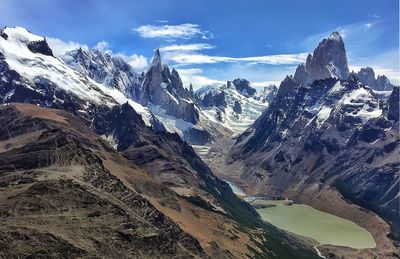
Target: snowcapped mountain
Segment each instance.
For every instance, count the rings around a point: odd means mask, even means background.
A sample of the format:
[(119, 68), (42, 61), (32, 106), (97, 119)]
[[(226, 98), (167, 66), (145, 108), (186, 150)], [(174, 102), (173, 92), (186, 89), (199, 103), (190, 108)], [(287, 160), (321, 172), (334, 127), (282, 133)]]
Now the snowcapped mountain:
[(127, 98), (131, 99), (145, 107), (152, 115), (162, 122), (167, 131), (174, 133), (178, 133), (183, 139), (193, 144), (204, 144), (212, 140), (216, 135), (221, 134), (220, 131), (225, 132), (227, 129), (219, 129), (203, 115), (201, 111), (189, 90), (183, 87), (183, 84), (178, 72), (174, 69), (170, 70), (168, 66), (162, 63), (161, 55), (158, 49), (155, 51), (149, 70), (139, 76), (123, 59), (114, 56), (110, 53), (97, 50), (88, 50), (78, 49), (67, 53), (62, 58), (66, 64), (72, 68), (86, 75), (98, 83), (106, 86), (111, 89), (115, 89), (124, 94)]
[(98, 83), (105, 85), (113, 89), (117, 89), (129, 98), (133, 99), (139, 94), (136, 92), (139, 88), (143, 76), (136, 73), (128, 63), (121, 57), (115, 56), (111, 53), (106, 51), (102, 51), (95, 49), (84, 49), (80, 48), (75, 50), (68, 52), (61, 57), (65, 63), (75, 70), (86, 75)]
[(236, 80), (226, 82), (228, 84), (217, 84), (204, 86), (196, 91), (194, 95), (201, 108), (202, 111), (208, 119), (222, 125), (222, 126), (231, 130), (234, 135), (238, 135), (248, 128), (261, 114), (268, 105), (267, 99), (264, 91), (260, 96), (257, 92), (256, 89), (252, 88), (247, 80), (243, 79), (234, 79)]
[(148, 126), (162, 127), (157, 120), (148, 109), (124, 95), (119, 89), (111, 87), (98, 83), (81, 73), (71, 68), (61, 60), (53, 56), (52, 52), (47, 43), (44, 37), (38, 36), (31, 33), (24, 28), (20, 27), (6, 28), (0, 31), (0, 62), (1, 68), (0, 73), (3, 87), (0, 90), (1, 102), (29, 102), (39, 104), (44, 107), (61, 108), (76, 113), (87, 114), (88, 118), (95, 113), (98, 108), (102, 106), (111, 106), (128, 102), (142, 117)]
[[(313, 55), (308, 57), (306, 65), (300, 65), (296, 70), (295, 77), (287, 76), (282, 82), (276, 96), (263, 113), (250, 128), (240, 135), (231, 151), (229, 168), (257, 194), (280, 194), (312, 205), (337, 215), (362, 218), (361, 225), (368, 226), (367, 217), (353, 203), (375, 212), (389, 222), (396, 234), (400, 228), (396, 221), (399, 211), (398, 203), (399, 177), (400, 164), (398, 160), (400, 154), (399, 137), (398, 87), (394, 88), (389, 98), (384, 100), (369, 87), (360, 82), (355, 74), (349, 75), (343, 41), (339, 34), (334, 33), (328, 38), (323, 40), (318, 46)], [(327, 206), (326, 200), (335, 201), (336, 206)], [(350, 215), (342, 210), (345, 205), (354, 215)], [(382, 232), (377, 232), (373, 235), (380, 236)], [(337, 196), (345, 198), (337, 200)]]

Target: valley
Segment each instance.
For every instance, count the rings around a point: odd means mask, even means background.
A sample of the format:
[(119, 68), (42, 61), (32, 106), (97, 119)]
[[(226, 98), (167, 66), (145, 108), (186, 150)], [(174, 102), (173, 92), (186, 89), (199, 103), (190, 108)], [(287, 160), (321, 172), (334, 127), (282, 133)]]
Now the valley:
[[(337, 190), (329, 188), (322, 192), (315, 185), (303, 190), (301, 194), (295, 189), (277, 193), (255, 188), (256, 184), (248, 181), (241, 175), (242, 165), (235, 163), (231, 164), (226, 163), (227, 159), (224, 150), (230, 150), (229, 145), (233, 145), (233, 141), (225, 139), (214, 146), (207, 148), (208, 152), (203, 151), (200, 155), (220, 178), (225, 180), (236, 194), (256, 208), (262, 219), (299, 239), (303, 240), (311, 249), (317, 246), (317, 250), (322, 257), (333, 254), (351, 258), (358, 256), (366, 258), (374, 256), (389, 258), (396, 258), (396, 247), (388, 236), (391, 231), (389, 225), (381, 217), (354, 204), (344, 198)], [(296, 203), (290, 206), (283, 205), (288, 201), (282, 200), (270, 200), (271, 196), (280, 199), (285, 196)], [(272, 205), (275, 207), (261, 208), (259, 205)], [(262, 197), (270, 197), (266, 199)]]
[(257, 91), (248, 80), (239, 78), (220, 83), (206, 85), (196, 90), (185, 85), (178, 71), (164, 63), (160, 49), (156, 49), (147, 70), (137, 73), (125, 59), (108, 51), (80, 47), (55, 57), (45, 37), (36, 35), (21, 27), (7, 27), (0, 31), (0, 216), (2, 223), (0, 237), (0, 256), (7, 256), (7, 250), (13, 251), (12, 256), (21, 257), (28, 255), (61, 257), (184, 258), (399, 258), (400, 227), (398, 219), (399, 207), (400, 134), (399, 130), (399, 87), (392, 85), (384, 75), (376, 77), (372, 68), (363, 68), (357, 73), (349, 70), (344, 40), (339, 32), (333, 32), (319, 42), (313, 53), (277, 86), (267, 85)]

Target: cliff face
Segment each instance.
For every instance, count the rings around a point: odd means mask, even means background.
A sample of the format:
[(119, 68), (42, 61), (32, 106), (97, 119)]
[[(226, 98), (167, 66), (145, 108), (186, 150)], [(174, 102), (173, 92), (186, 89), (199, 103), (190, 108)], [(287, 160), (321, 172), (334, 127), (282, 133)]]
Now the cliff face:
[(343, 40), (341, 36), (338, 32), (333, 32), (328, 38), (321, 41), (310, 58), (307, 58), (306, 69), (310, 77), (310, 81), (312, 82), (315, 80), (330, 78), (347, 79), (349, 75), (349, 69), (348, 69), (346, 52)]
[(394, 85), (392, 85), (387, 77), (383, 75), (379, 75), (378, 77), (375, 77), (375, 73), (373, 69), (371, 67), (367, 67), (365, 68), (361, 68), (359, 72), (356, 75), (360, 82), (366, 85), (375, 90), (380, 91), (390, 91), (393, 89)]

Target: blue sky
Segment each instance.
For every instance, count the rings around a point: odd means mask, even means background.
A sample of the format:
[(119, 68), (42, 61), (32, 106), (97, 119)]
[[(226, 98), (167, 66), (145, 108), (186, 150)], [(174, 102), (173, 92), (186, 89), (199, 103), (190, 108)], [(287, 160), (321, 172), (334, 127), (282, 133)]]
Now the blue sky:
[(399, 0), (337, 0), (333, 1), (319, 0), (249, 0), (245, 1), (187, 0), (148, 0), (144, 1), (128, 0), (113, 1), (91, 0), (0, 0), (1, 15), (0, 26), (22, 26), (37, 34), (46, 36), (57, 53), (79, 46), (86, 46), (109, 50), (118, 55), (124, 56), (138, 71), (144, 70), (149, 62), (155, 48), (160, 48), (165, 63), (178, 69), (185, 83), (192, 82), (197, 87), (205, 83), (221, 82), (239, 77), (246, 78), (256, 86), (260, 86), (281, 81), (285, 75), (294, 73), (295, 66), (304, 60), (306, 53), (311, 52), (322, 38), (337, 30), (343, 34), (347, 50), (350, 68), (356, 70), (364, 66), (372, 66), (378, 74), (385, 74), (395, 83), (400, 84), (399, 61)]

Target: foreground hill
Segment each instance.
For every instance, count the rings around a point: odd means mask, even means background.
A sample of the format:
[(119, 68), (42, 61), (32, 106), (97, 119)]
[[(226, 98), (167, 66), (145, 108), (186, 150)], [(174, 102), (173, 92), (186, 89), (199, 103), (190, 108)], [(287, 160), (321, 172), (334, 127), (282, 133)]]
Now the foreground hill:
[(291, 248), (287, 247), (280, 242), (291, 242), (285, 236), (274, 230), (269, 230), (282, 239), (280, 241), (261, 230), (246, 226), (230, 217), (195, 204), (156, 181), (144, 170), (126, 159), (76, 117), (60, 110), (44, 109), (33, 105), (12, 103), (0, 107), (0, 202), (0, 217), (2, 221), (0, 239), (0, 255), (8, 257), (39, 256), (66, 257), (73, 258), (80, 257), (143, 258), (166, 257), (170, 258), (207, 257), (229, 258), (234, 257), (244, 258), (262, 254), (279, 257), (302, 255)]

